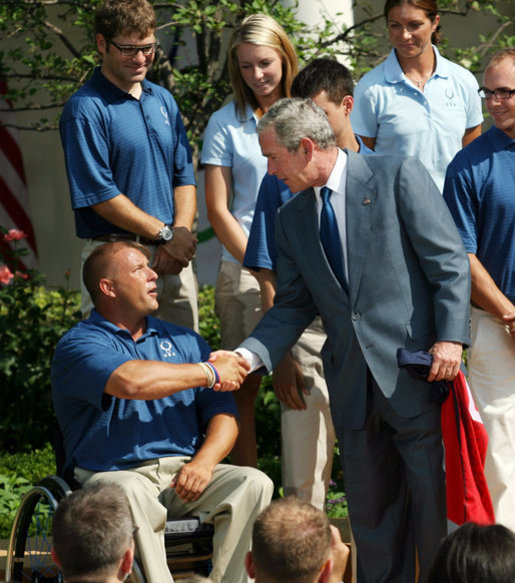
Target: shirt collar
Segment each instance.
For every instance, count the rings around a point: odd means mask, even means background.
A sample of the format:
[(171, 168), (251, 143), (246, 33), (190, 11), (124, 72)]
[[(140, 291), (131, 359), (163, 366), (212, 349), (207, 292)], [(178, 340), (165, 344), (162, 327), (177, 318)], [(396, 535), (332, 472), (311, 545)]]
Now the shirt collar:
[[(89, 321), (98, 326), (105, 328), (116, 335), (132, 337), (127, 329), (121, 328), (117, 326), (102, 316), (97, 310), (93, 308), (88, 319), (85, 322)], [(146, 322), (146, 329), (144, 333), (139, 339), (149, 336), (158, 334), (158, 331), (155, 325), (155, 318), (148, 316), (145, 318)]]
[[(345, 190), (347, 166), (347, 154), (342, 149), (338, 148), (338, 153), (336, 162), (327, 181), (326, 186), (334, 192), (344, 194)], [(314, 187), (315, 192), (317, 197), (320, 197), (320, 191), (321, 187)]]
[[(406, 81), (406, 77), (396, 56), (395, 49), (392, 48), (385, 62), (385, 78), (386, 82), (394, 84)], [(449, 77), (449, 66), (445, 59), (440, 54), (436, 46), (432, 45), (433, 50), (436, 58), (436, 64), (434, 74), (434, 76), (445, 78)]]
[(513, 139), (504, 132), (496, 127), (497, 126), (492, 125), (487, 132), (488, 138), (491, 143), (492, 147), (494, 151), (499, 151), (507, 148), (514, 144), (515, 140)]
[[(124, 91), (110, 81), (102, 74), (100, 65), (94, 69), (92, 77), (90, 79), (91, 84), (101, 95), (105, 99), (110, 103), (114, 103), (116, 101), (124, 99), (135, 99), (130, 94)], [(151, 83), (145, 79), (141, 82), (142, 88), (142, 93), (152, 93)]]

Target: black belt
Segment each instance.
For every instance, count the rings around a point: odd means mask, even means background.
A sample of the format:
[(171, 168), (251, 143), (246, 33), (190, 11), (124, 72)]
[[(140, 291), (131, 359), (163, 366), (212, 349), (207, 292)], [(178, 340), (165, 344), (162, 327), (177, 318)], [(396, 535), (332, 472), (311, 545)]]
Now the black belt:
[(110, 234), (100, 235), (92, 238), (96, 241), (109, 242), (114, 242), (118, 241), (129, 240), (137, 242), (144, 245), (156, 246), (160, 244), (161, 240), (152, 239), (138, 235), (134, 234), (123, 234)]

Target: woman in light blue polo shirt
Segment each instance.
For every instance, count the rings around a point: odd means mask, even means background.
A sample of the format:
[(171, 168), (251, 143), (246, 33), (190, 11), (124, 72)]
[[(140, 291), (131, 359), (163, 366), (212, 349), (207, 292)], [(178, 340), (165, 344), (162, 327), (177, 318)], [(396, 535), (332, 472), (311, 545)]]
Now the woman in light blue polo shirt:
[(481, 133), (482, 114), (477, 81), (468, 70), (442, 57), (434, 45), (438, 40), (439, 17), (435, 0), (387, 0), (384, 9), (392, 49), (387, 59), (364, 76), (357, 85), (354, 94), (355, 103), (351, 118), (354, 131), (361, 136), (366, 145), (381, 154), (393, 153), (417, 157), (423, 162), (442, 192), (447, 166), (457, 152)]
[[(233, 349), (252, 332), (261, 315), (259, 284), (250, 271), (243, 268), (242, 264), (260, 184), (267, 171), (267, 162), (261, 153), (256, 128), (259, 118), (279, 99), (289, 95), (289, 88), (297, 70), (297, 58), (294, 49), (283, 28), (269, 15), (255, 14), (245, 18), (234, 30), (229, 49), (229, 69), (235, 100), (212, 115), (205, 132), (201, 160), (205, 167), (205, 188), (208, 217), (223, 247), (222, 258), (215, 290), (215, 307), (221, 323), (221, 348)], [(260, 377), (252, 374), (234, 395), (240, 415), (240, 435), (232, 454), (232, 462), (240, 465), (257, 466), (257, 458), (254, 419), (254, 402), (260, 385)]]

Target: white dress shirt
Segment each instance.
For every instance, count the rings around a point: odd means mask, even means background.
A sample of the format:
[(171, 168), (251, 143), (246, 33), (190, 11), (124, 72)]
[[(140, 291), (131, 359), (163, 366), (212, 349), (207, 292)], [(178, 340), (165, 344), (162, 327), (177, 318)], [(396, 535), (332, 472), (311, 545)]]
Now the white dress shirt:
[[(344, 265), (344, 272), (348, 282), (348, 265), (346, 247), (346, 214), (345, 210), (346, 196), (347, 154), (339, 148), (336, 162), (325, 185), (333, 191), (330, 200), (333, 207), (340, 235)], [(251, 367), (251, 372), (261, 368), (264, 364), (258, 355), (243, 347), (238, 347), (235, 351), (245, 358)], [(313, 187), (315, 192), (318, 217), (320, 225), (320, 219), (322, 204), (320, 193), (322, 186), (317, 187)]]

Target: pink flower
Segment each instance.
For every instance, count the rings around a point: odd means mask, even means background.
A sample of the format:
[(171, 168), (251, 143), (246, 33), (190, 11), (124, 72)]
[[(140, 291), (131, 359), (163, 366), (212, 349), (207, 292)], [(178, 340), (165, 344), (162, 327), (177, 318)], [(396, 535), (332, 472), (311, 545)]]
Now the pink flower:
[(14, 228), (9, 230), (7, 234), (4, 235), (4, 240), (7, 241), (20, 240), (25, 238), (28, 236), (22, 231)]
[(12, 273), (8, 267), (4, 265), (0, 265), (0, 283), (6, 285), (10, 283), (10, 282), (14, 277), (13, 273)]

